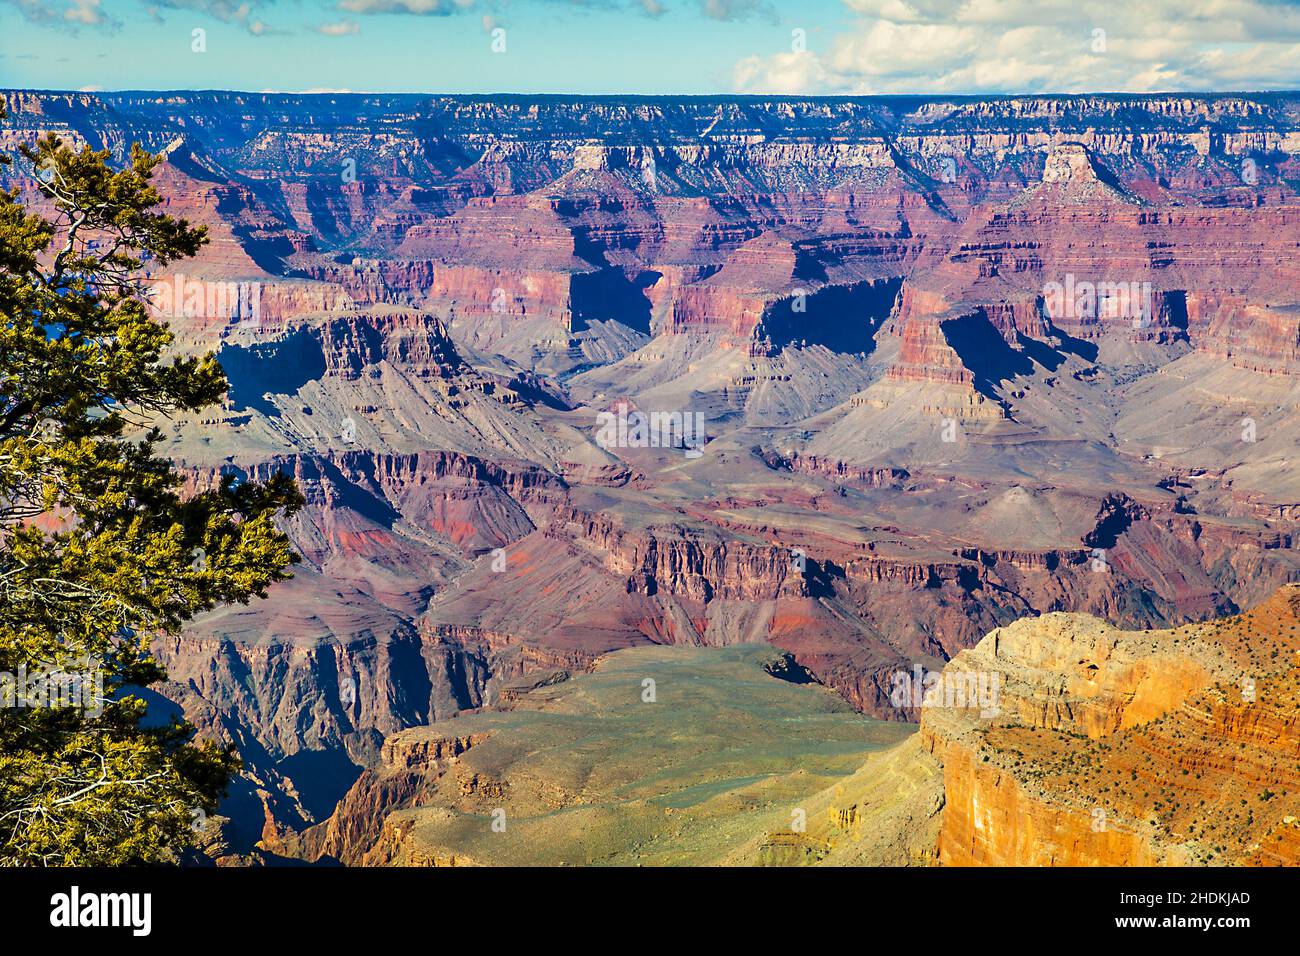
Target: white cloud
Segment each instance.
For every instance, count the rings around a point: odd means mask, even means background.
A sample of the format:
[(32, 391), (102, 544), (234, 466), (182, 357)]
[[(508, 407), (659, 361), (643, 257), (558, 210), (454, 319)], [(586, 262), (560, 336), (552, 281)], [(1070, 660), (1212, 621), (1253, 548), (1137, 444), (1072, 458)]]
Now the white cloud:
[(105, 24), (105, 19), (99, 0), (71, 0), (64, 14), (65, 20), (82, 26), (100, 26)]
[(360, 32), (360, 25), (357, 21), (345, 19), (337, 22), (317, 24), (314, 28), (315, 32), (327, 36), (334, 36), (334, 37), (355, 35)]
[(810, 53), (779, 53), (766, 59), (756, 56), (750, 56), (737, 63), (734, 72), (736, 84), (742, 90), (757, 89), (761, 87), (762, 92), (777, 94), (798, 94), (825, 87), (830, 77), (820, 60)]
[(120, 21), (108, 14), (102, 9), (101, 0), (65, 0), (61, 3), (51, 0), (0, 0), (18, 9), (25, 18), (34, 23), (74, 32), (84, 26), (114, 31), (121, 26)]
[(405, 14), (443, 16), (466, 10), (474, 6), (473, 0), (341, 0), (338, 4), (339, 8), (353, 13), (364, 14)]
[(1200, 90), (1295, 88), (1300, 78), (1300, 5), (1288, 0), (1003, 0), (843, 0), (853, 18), (850, 27), (818, 44), (810, 39), (807, 52), (744, 57), (733, 66), (733, 85), (740, 92), (803, 93), (1050, 92)]
[(156, 19), (165, 20), (165, 13), (172, 11), (188, 11), (201, 14), (225, 23), (235, 24), (242, 27), (252, 36), (275, 36), (284, 35), (291, 31), (271, 25), (256, 15), (256, 8), (272, 5), (273, 0), (154, 0), (154, 5), (145, 9)]

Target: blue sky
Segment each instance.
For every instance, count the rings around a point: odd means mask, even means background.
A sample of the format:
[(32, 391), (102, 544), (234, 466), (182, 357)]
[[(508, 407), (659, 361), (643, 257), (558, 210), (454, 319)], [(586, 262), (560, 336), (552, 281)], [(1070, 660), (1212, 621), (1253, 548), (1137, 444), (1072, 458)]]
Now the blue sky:
[[(0, 87), (67, 89), (194, 89), (609, 93), (958, 93), (1293, 89), (1300, 86), (1300, 8), (1282, 0), (873, 0), (265, 0), (0, 0)], [(205, 52), (193, 52), (195, 29), (204, 30)]]

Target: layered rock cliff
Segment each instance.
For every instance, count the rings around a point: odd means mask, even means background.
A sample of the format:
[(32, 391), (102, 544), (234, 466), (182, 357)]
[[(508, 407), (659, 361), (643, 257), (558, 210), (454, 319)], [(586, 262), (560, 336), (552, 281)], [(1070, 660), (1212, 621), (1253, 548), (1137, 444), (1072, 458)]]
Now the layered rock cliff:
[(938, 862), (947, 865), (1087, 865), (1294, 864), (1298, 801), (1296, 685), (1299, 678), (1300, 589), (1287, 587), (1246, 615), (1171, 630), (1124, 632), (1093, 618), (1054, 614), (994, 630), (974, 648), (957, 655), (944, 672), (945, 680), (969, 685), (974, 675), (998, 675), (1000, 687), (995, 713), (943, 705), (925, 706), (921, 726), (923, 744), (943, 765), (945, 804), (938, 840)]

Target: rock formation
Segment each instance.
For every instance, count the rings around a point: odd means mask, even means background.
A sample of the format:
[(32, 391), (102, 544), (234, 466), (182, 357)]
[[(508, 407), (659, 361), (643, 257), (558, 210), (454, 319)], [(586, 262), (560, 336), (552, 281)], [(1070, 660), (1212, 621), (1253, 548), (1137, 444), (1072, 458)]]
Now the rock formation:
[[(351, 824), (316, 831), (350, 788), (381, 772), (385, 737), (512, 701), (552, 673), (582, 674), (619, 649), (769, 642), (858, 711), (899, 724), (918, 719), (917, 709), (890, 703), (890, 675), (916, 667), (935, 672), (1017, 618), (1081, 611), (1122, 629), (1166, 629), (1251, 609), (1300, 575), (1297, 557), (1300, 307), (1297, 98), (1289, 94), (962, 98), (650, 99), (8, 91), (0, 149), (47, 131), (122, 155), (134, 140), (167, 155), (156, 176), (172, 212), (206, 225), (213, 240), (197, 260), (149, 276), (180, 354), (216, 350), (232, 384), (223, 406), (165, 424), (170, 448), (193, 484), (291, 471), (309, 502), (287, 528), (304, 560), (294, 581), (265, 602), (212, 614), (157, 650), (174, 677), (166, 692), (208, 734), (238, 743), (249, 771), (229, 809), (235, 854), (312, 830), (317, 848), (357, 843)], [(1140, 829), (1142, 807), (1116, 805), (1115, 853), (1136, 860), (1242, 850)], [(982, 849), (946, 815), (939, 859), (1014, 859), (1015, 848)], [(420, 798), (422, 784), (395, 778), (391, 790), (350, 794), (351, 817)], [(776, 859), (855, 853), (838, 832), (761, 851)], [(647, 423), (602, 438), (601, 416), (632, 410)], [(933, 821), (929, 791), (919, 790), (900, 816)], [(871, 851), (914, 859), (926, 842), (909, 838)], [(954, 730), (947, 770), (960, 765), (966, 733)], [(33, 193), (22, 168), (9, 167), (4, 182)], [(937, 760), (944, 736), (937, 723), (924, 732)], [(1085, 835), (1058, 856), (1093, 852)], [(841, 827), (847, 803), (821, 807)], [(1249, 718), (1224, 710), (1224, 728)]]
[(946, 679), (984, 672), (1001, 676), (998, 713), (985, 717), (972, 708), (925, 707), (921, 725), (921, 740), (943, 766), (945, 801), (937, 847), (943, 865), (1295, 865), (1300, 813), (1296, 689), (1300, 674), (1300, 588), (1290, 586), (1244, 615), (1162, 631), (1119, 631), (1099, 619), (1057, 613), (999, 628), (947, 665)]

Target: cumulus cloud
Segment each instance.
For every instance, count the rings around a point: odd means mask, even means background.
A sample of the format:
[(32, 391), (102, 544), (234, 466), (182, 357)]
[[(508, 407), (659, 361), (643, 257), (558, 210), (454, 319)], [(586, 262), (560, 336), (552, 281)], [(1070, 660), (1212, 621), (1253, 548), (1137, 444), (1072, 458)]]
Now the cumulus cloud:
[(339, 8), (356, 14), (408, 14), (430, 16), (444, 16), (473, 9), (477, 4), (472, 0), (341, 0), (338, 4)]
[(820, 58), (806, 53), (777, 53), (769, 57), (750, 56), (741, 60), (735, 65), (734, 76), (737, 88), (743, 91), (758, 91), (774, 94), (801, 94), (830, 87), (833, 79), (827, 72)]
[(250, 35), (257, 36), (277, 36), (290, 35), (293, 31), (274, 26), (256, 18), (250, 18), (242, 24)]
[[(254, 36), (269, 36), (284, 35), (291, 31), (270, 24), (257, 15), (259, 8), (274, 5), (275, 0), (153, 0), (143, 7), (144, 14), (156, 22), (164, 22), (166, 13), (194, 13), (225, 23), (238, 25)], [(0, 0), (0, 4), (6, 4), (19, 10), (25, 18), (38, 25), (75, 31), (83, 27), (115, 32), (123, 22), (104, 11), (101, 0)]]
[(164, 19), (163, 14), (172, 11), (186, 11), (196, 13), (222, 22), (238, 25), (253, 36), (280, 36), (292, 32), (267, 23), (259, 15), (259, 9), (270, 4), (261, 0), (154, 0), (153, 4), (145, 9), (156, 19)]
[(203, 14), (219, 21), (244, 24), (248, 22), (253, 11), (252, 5), (248, 2), (233, 2), (233, 0), (155, 0), (153, 6), (155, 10), (191, 11)]
[(100, 26), (106, 23), (105, 15), (101, 8), (101, 0), (71, 0), (63, 14), (65, 21), (85, 26)]
[(36, 0), (0, 0), (0, 2), (16, 8), (27, 20), (40, 25), (75, 31), (82, 27), (116, 30), (121, 25), (120, 21), (108, 14), (102, 9), (101, 0)]
[(1118, 92), (1294, 88), (1300, 75), (1300, 5), (1290, 0), (1111, 0), (843, 0), (851, 15), (850, 27), (817, 43), (810, 40), (806, 50), (747, 56), (733, 65), (733, 85), (741, 92), (801, 93)]
[(357, 21), (345, 19), (337, 22), (317, 24), (314, 28), (314, 32), (327, 36), (346, 36), (355, 35), (360, 32), (360, 25)]
[[(771, 0), (696, 0), (692, 3), (669, 4), (661, 0), (561, 0), (565, 4), (578, 9), (596, 9), (633, 12), (656, 18), (669, 13), (694, 10), (700, 17), (719, 21), (738, 21), (755, 17), (774, 20), (776, 15)], [(504, 5), (498, 0), (337, 0), (336, 8), (355, 14), (404, 14), (424, 16), (445, 16), (475, 10), (496, 9)]]
[[(668, 15), (685, 15), (725, 22), (759, 18), (775, 22), (774, 0), (521, 0), (526, 3), (566, 5), (576, 10), (605, 10), (658, 18)], [(169, 12), (192, 12), (225, 23), (236, 24), (255, 36), (282, 35), (291, 31), (272, 25), (263, 15), (277, 5), (277, 0), (145, 0), (143, 12), (155, 21), (163, 21)], [(319, 0), (321, 7), (329, 12), (362, 16), (373, 15), (403, 15), (440, 17), (472, 12), (488, 17), (506, 7), (510, 0)], [(121, 22), (102, 11), (102, 0), (0, 0), (20, 11), (26, 19), (42, 25), (74, 30), (84, 27), (117, 29)], [(331, 36), (348, 36), (360, 32), (358, 22), (345, 17), (333, 22), (315, 24), (298, 21), (297, 30)]]

